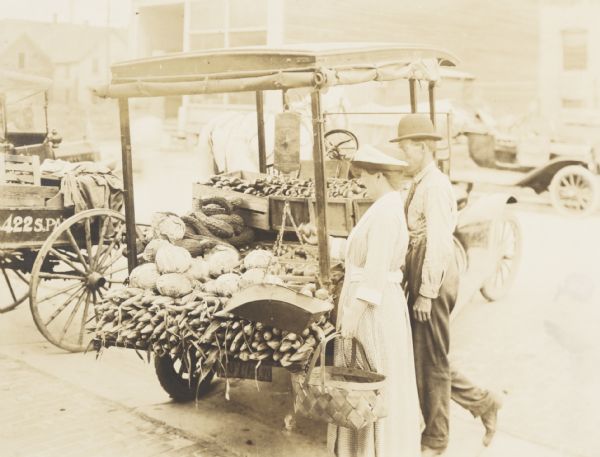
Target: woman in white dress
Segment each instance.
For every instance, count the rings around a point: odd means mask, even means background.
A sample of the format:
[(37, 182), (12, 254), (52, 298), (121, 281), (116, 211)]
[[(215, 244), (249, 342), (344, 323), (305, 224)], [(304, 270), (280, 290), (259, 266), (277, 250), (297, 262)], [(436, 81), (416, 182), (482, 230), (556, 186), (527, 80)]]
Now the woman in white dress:
[[(328, 448), (338, 457), (420, 457), (421, 420), (415, 374), (411, 330), (408, 310), (402, 286), (402, 272), (409, 239), (404, 212), (404, 202), (399, 190), (403, 162), (373, 149), (358, 152), (353, 163), (353, 173), (358, 174), (367, 187), (369, 195), (376, 200), (360, 220), (344, 244), (345, 255), (334, 255), (340, 244), (332, 240), (332, 256), (345, 259), (345, 278), (338, 306), (337, 327), (344, 337), (355, 337), (363, 344), (371, 368), (387, 377), (384, 397), (387, 408), (387, 416), (376, 423), (357, 432), (350, 429), (330, 425), (328, 431)], [(350, 357), (350, 340), (337, 340), (335, 347), (335, 365), (342, 366)]]

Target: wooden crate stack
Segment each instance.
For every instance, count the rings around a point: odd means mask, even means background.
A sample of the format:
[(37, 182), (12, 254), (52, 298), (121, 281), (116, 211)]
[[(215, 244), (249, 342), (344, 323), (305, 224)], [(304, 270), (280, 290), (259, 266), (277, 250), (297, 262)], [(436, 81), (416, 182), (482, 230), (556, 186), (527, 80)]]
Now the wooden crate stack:
[(0, 153), (0, 185), (13, 184), (20, 184), (40, 186), (41, 182), (41, 177), (39, 157), (35, 155), (27, 156)]

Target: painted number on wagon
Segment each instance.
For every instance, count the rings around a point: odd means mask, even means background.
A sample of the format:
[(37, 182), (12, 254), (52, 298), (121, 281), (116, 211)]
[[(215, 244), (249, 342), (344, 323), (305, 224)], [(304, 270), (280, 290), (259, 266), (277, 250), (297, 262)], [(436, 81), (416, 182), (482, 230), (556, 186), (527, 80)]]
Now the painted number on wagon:
[(10, 214), (0, 227), (0, 231), (7, 233), (29, 233), (33, 232), (37, 233), (53, 231), (61, 222), (61, 217), (41, 217), (23, 216), (25, 217)]

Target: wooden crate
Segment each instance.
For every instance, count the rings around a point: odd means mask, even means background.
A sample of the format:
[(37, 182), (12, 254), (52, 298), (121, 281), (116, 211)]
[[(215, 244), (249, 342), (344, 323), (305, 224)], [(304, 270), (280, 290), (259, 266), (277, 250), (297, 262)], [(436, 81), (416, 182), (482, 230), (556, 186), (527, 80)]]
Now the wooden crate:
[[(271, 204), (270, 208), (271, 220), (271, 228), (278, 231), (282, 222), (284, 204), (286, 199), (289, 201), (290, 209), (295, 222), (298, 225), (302, 223), (316, 223), (316, 198), (288, 197), (270, 197)], [(329, 198), (327, 202), (327, 226), (329, 234), (335, 236), (347, 236), (354, 226), (352, 199), (340, 198)], [(288, 219), (285, 228), (286, 231), (292, 231), (293, 227)]]
[[(297, 226), (303, 223), (307, 223), (311, 222), (310, 211), (308, 201), (308, 199), (304, 197), (295, 197), (269, 196), (270, 211), (270, 225), (272, 230), (279, 230), (282, 222), (284, 205), (286, 200), (289, 202), (290, 211), (296, 225)], [(294, 229), (289, 219), (288, 218), (284, 229), (287, 231), (293, 231)]]
[(52, 186), (42, 186), (11, 184), (0, 185), (0, 208), (48, 208), (63, 209), (63, 196), (59, 192), (59, 188)]
[(38, 155), (27, 156), (0, 153), (0, 185), (9, 184), (23, 184), (40, 186), (41, 182), (40, 164)]
[(364, 198), (354, 199), (352, 202), (353, 207), (354, 223), (356, 224), (368, 209), (374, 202), (374, 199)]
[[(216, 196), (241, 198), (242, 203), (238, 211), (248, 226), (255, 228), (266, 230), (270, 230), (270, 220), (269, 213), (270, 207), (268, 198), (249, 194), (245, 194), (227, 189), (223, 189), (199, 183), (193, 184), (192, 196), (193, 200), (192, 205), (194, 209), (199, 209), (199, 199), (202, 197)], [(252, 180), (265, 175), (257, 173), (242, 171), (236, 171), (223, 174), (225, 176), (238, 177), (245, 180)]]
[[(355, 224), (353, 212), (352, 199), (346, 198), (329, 198), (327, 201), (327, 225), (328, 235), (347, 237)], [(314, 221), (316, 221), (316, 200), (312, 197), (309, 202), (310, 207), (310, 211)]]

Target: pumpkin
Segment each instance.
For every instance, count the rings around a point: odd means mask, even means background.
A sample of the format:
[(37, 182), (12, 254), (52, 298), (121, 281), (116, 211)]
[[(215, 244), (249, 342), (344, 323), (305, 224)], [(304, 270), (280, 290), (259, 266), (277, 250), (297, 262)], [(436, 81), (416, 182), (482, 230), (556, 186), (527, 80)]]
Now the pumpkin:
[(189, 294), (192, 290), (192, 283), (190, 279), (181, 273), (168, 273), (160, 276), (156, 282), (156, 287), (161, 295), (176, 298)]
[(192, 259), (191, 264), (189, 268), (185, 273), (190, 279), (198, 281), (204, 281), (210, 278), (209, 271), (209, 263), (202, 258), (198, 257)]
[(191, 255), (185, 248), (174, 246), (169, 243), (164, 245), (160, 246), (156, 253), (155, 262), (157, 266), (158, 270), (161, 274), (170, 273), (183, 273), (189, 269), (192, 259)]
[(157, 250), (162, 246), (170, 243), (166, 240), (162, 239), (152, 239), (146, 246), (144, 250), (142, 255), (144, 259), (148, 262), (154, 262), (155, 260)]
[(240, 263), (240, 257), (238, 251), (234, 248), (218, 245), (205, 255), (205, 259), (209, 264), (209, 272), (211, 276), (218, 276), (224, 273), (229, 273)]
[(152, 227), (155, 238), (167, 239), (172, 242), (183, 239), (186, 227), (184, 222), (177, 216), (171, 213), (157, 213), (153, 215), (152, 222)]
[(144, 289), (153, 289), (156, 285), (156, 283), (160, 275), (155, 263), (146, 263), (138, 266), (133, 269), (129, 277), (129, 283), (131, 287), (139, 288)]
[(248, 253), (244, 260), (244, 265), (247, 269), (260, 268), (267, 268), (271, 263), (273, 258), (273, 254), (269, 251), (262, 249), (257, 249)]

